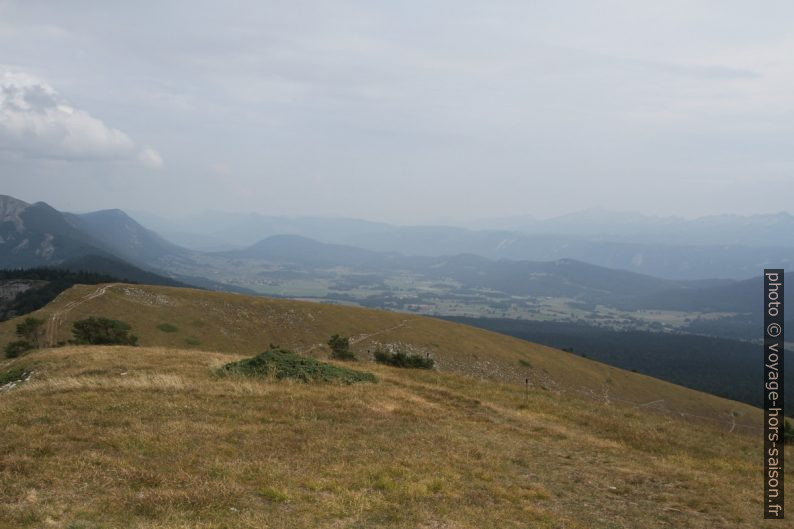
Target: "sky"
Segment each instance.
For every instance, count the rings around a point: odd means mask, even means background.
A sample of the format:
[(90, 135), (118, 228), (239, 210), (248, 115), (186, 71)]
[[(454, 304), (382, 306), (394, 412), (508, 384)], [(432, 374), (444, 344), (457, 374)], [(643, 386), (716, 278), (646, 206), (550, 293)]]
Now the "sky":
[(315, 0), (215, 2), (162, 0), (141, 2), (0, 0), (0, 192), (31, 202), (42, 200), (61, 210), (85, 211), (115, 207), (173, 217), (209, 210), (275, 214), (354, 217), (408, 224), (524, 215), (543, 218), (594, 207), (659, 215), (755, 214), (794, 210), (794, 3), (787, 1), (579, 1)]

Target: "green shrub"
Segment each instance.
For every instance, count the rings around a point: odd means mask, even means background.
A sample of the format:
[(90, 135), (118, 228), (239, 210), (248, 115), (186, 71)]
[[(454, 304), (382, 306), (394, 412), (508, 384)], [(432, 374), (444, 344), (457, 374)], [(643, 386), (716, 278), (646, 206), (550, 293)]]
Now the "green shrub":
[(6, 359), (7, 358), (14, 358), (19, 356), (29, 350), (34, 348), (32, 344), (26, 340), (17, 340), (19, 341), (14, 341), (7, 344), (4, 349)]
[(330, 382), (337, 381), (348, 384), (356, 382), (376, 382), (376, 378), (373, 374), (349, 369), (321, 362), (311, 358), (299, 356), (292, 352), (284, 349), (273, 348), (254, 357), (236, 362), (228, 363), (220, 369), (220, 374), (238, 374), (248, 376), (272, 376), (277, 379), (293, 379), (305, 382)]
[(428, 357), (424, 357), (418, 354), (407, 354), (399, 350), (394, 352), (384, 351), (379, 349), (375, 351), (374, 356), (375, 361), (384, 364), (390, 365), (395, 367), (408, 368), (432, 369), (434, 365), (434, 360)]
[(106, 345), (137, 345), (137, 337), (128, 333), (131, 329), (130, 325), (122, 321), (101, 317), (91, 317), (74, 322), (72, 332), (74, 337), (73, 342), (77, 344)]
[(24, 369), (20, 367), (16, 367), (2, 373), (0, 373), (0, 386), (4, 385), (11, 382), (21, 381), (30, 373)]
[(196, 346), (200, 345), (201, 341), (193, 337), (186, 337), (185, 339), (185, 343), (190, 346)]
[(157, 329), (158, 329), (163, 332), (170, 333), (174, 333), (178, 331), (177, 327), (169, 323), (164, 323), (157, 325)]
[(331, 354), (332, 358), (340, 360), (355, 360), (356, 358), (354, 353), (350, 349), (349, 337), (340, 336), (339, 334), (335, 334), (329, 338), (328, 344), (331, 349)]
[(16, 325), (16, 335), (31, 344), (31, 348), (37, 348), (41, 347), (41, 342), (44, 336), (44, 320), (32, 317), (27, 317), (23, 322)]

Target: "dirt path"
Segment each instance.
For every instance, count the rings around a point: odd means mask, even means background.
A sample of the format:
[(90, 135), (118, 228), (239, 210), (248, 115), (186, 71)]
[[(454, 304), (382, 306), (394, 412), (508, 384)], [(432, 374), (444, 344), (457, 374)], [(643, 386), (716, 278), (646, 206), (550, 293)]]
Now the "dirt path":
[[(351, 345), (375, 336), (390, 332), (406, 326), (409, 320), (404, 320), (400, 323), (388, 328), (382, 329), (372, 333), (359, 335), (350, 338), (349, 342)], [(299, 348), (296, 350), (301, 354), (306, 354), (310, 353), (316, 349), (323, 347), (327, 344), (324, 343), (317, 343), (305, 349)]]
[(70, 311), (82, 304), (103, 295), (112, 287), (118, 284), (114, 283), (101, 286), (96, 290), (77, 300), (71, 301), (65, 305), (62, 309), (55, 311), (51, 316), (47, 322), (45, 336), (46, 343), (51, 347), (55, 345), (57, 340), (57, 333), (64, 318)]
[(355, 337), (351, 337), (350, 342), (352, 344), (354, 344), (378, 335), (390, 332), (395, 330), (406, 326), (409, 320), (403, 320), (402, 322), (394, 326), (374, 332), (374, 333), (359, 335)]
[(714, 416), (706, 416), (679, 411), (669, 407), (665, 404), (665, 399), (661, 399), (645, 403), (639, 403), (623, 399), (612, 398), (615, 400), (632, 406), (633, 408), (647, 410), (655, 413), (671, 415), (677, 415), (683, 418), (689, 418), (707, 421), (725, 426), (726, 430), (731, 434), (738, 429), (747, 432), (756, 432), (761, 431), (759, 427), (753, 425), (738, 423), (735, 416), (731, 414), (729, 419), (724, 419)]

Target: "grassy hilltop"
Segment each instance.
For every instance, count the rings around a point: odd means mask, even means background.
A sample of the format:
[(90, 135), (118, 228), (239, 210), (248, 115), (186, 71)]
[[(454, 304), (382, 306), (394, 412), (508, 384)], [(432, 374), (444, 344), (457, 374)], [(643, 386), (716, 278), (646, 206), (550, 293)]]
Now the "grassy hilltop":
[[(141, 347), (63, 347), (36, 351), (16, 359), (0, 361), (0, 375), (17, 370), (31, 374), (30, 379), (0, 393), (0, 528), (199, 528), (326, 527), (479, 528), (483, 527), (596, 528), (757, 528), (793, 526), (785, 522), (762, 522), (761, 439), (750, 430), (759, 423), (759, 410), (602, 365), (563, 352), (457, 324), (394, 313), (161, 287), (115, 285), (72, 288), (36, 314), (47, 319), (52, 340), (64, 340), (72, 321), (92, 314), (127, 320), (140, 338)], [(270, 342), (325, 358), (324, 341), (335, 332), (353, 336), (360, 363), (334, 363), (377, 375), (377, 383), (318, 384), (218, 375), (218, 368), (264, 350)], [(378, 343), (401, 343), (436, 357), (437, 371), (409, 370), (381, 366), (363, 358)], [(0, 342), (11, 340), (16, 320), (0, 325)], [(526, 375), (533, 383), (527, 396), (521, 383)]]
[[(761, 414), (756, 408), (608, 366), (554, 349), (492, 332), (432, 318), (378, 310), (213, 292), (182, 288), (119, 284), (74, 286), (33, 316), (47, 320), (48, 339), (52, 344), (70, 339), (71, 322), (90, 316), (104, 316), (129, 322), (141, 345), (247, 354), (259, 353), (272, 343), (309, 355), (327, 357), (328, 351), (325, 342), (334, 333), (350, 336), (353, 350), (364, 359), (381, 344), (399, 344), (420, 354), (431, 354), (439, 370), (502, 382), (523, 383), (528, 377), (532, 387), (608, 402), (619, 402), (715, 423), (727, 430), (749, 431), (760, 426)], [(14, 339), (15, 319), (0, 324), (0, 346)]]

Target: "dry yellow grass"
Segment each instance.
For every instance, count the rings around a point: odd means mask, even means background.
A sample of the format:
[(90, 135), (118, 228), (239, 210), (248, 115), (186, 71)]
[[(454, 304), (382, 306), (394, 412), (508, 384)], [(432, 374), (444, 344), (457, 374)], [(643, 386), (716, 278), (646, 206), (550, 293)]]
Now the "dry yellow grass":
[(586, 400), (533, 388), (525, 402), (521, 386), (448, 373), (402, 370), (362, 362), (357, 368), (377, 373), (378, 384), (317, 385), (215, 376), (215, 368), (243, 356), (237, 354), (156, 347), (65, 347), (34, 352), (22, 358), (0, 362), (0, 372), (20, 365), (34, 371), (30, 380), (0, 395), (0, 528), (316, 528), (320, 527), (471, 528), (778, 528), (792, 523), (762, 521), (761, 443), (757, 436), (726, 434), (715, 427), (647, 413), (617, 404)]
[[(48, 338), (53, 342), (68, 340), (72, 321), (92, 315), (111, 317), (129, 322), (142, 345), (254, 354), (274, 343), (308, 355), (327, 356), (325, 343), (330, 335), (339, 333), (353, 337), (353, 348), (362, 357), (382, 343), (403, 343), (417, 351), (431, 353), (441, 371), (504, 382), (521, 383), (528, 377), (534, 388), (544, 388), (551, 393), (577, 395), (593, 400), (639, 406), (652, 412), (679, 416), (716, 425), (727, 431), (753, 432), (761, 426), (761, 415), (758, 409), (608, 366), (557, 350), (487, 331), (427, 317), (360, 308), (175, 288), (116, 284), (93, 286), (77, 286), (66, 291), (52, 303), (34, 314), (48, 321)], [(17, 320), (0, 323), (0, 347), (13, 339)], [(157, 327), (163, 323), (176, 327), (176, 332), (164, 332)]]

